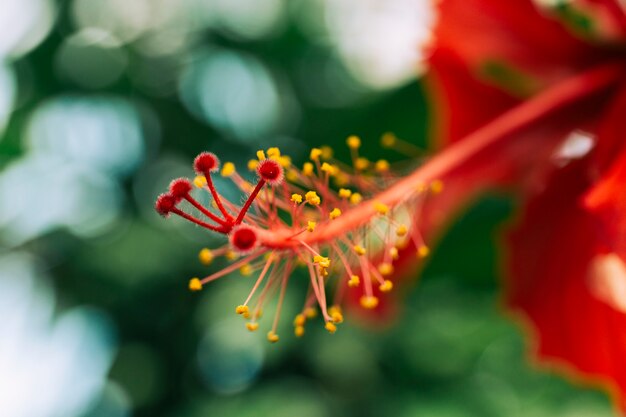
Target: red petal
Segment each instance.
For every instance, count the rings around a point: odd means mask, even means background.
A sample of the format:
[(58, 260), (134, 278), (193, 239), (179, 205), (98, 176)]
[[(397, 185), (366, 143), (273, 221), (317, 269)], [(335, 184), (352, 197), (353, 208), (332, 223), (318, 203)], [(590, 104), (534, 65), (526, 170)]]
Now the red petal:
[[(621, 405), (626, 406), (623, 395), (626, 391), (626, 315), (607, 302), (614, 290), (606, 283), (612, 276), (603, 275), (607, 255), (598, 233), (596, 220), (579, 205), (580, 196), (588, 185), (586, 162), (580, 161), (567, 167), (554, 176), (545, 190), (530, 201), (514, 232), (509, 237), (510, 251), (506, 301), (509, 307), (527, 317), (536, 335), (538, 359), (543, 363), (555, 365), (569, 376), (574, 369), (578, 377), (582, 376), (590, 383), (603, 385), (621, 396)], [(626, 287), (626, 266), (621, 279)]]

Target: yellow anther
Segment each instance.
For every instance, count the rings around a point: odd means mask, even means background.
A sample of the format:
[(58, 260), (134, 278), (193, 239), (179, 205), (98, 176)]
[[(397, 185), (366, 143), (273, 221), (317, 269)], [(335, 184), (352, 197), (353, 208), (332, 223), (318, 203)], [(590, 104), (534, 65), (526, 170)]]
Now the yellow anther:
[(235, 310), (237, 314), (242, 315), (249, 314), (249, 307), (245, 305), (238, 305)]
[(306, 316), (303, 314), (299, 314), (295, 316), (294, 321), (294, 326), (304, 326), (304, 325), (306, 321)]
[(421, 245), (418, 249), (417, 253), (417, 257), (419, 258), (423, 258), (427, 257), (430, 253), (430, 249), (425, 245)]
[(207, 185), (207, 181), (205, 177), (203, 175), (199, 175), (194, 178), (194, 185), (198, 188), (202, 188), (206, 186)]
[(406, 249), (408, 246), (411, 240), (409, 239), (401, 239), (403, 240), (398, 240), (395, 244), (395, 246), (399, 249)]
[(330, 334), (334, 334), (336, 332), (337, 328), (335, 324), (333, 322), (329, 321), (325, 324), (326, 331), (327, 330)]
[(260, 161), (253, 159), (252, 159), (248, 161), (247, 166), (248, 170), (250, 171), (254, 171), (257, 169), (259, 162)]
[(397, 138), (394, 133), (389, 132), (382, 134), (381, 140), (380, 142), (382, 147), (388, 148), (392, 147), (396, 144), (397, 140)]
[(322, 277), (326, 277), (330, 274), (329, 273), (326, 267), (319, 266), (319, 272)]
[(342, 188), (340, 188), (338, 194), (340, 198), (348, 199), (352, 194), (352, 191), (348, 189)]
[(392, 274), (394, 270), (393, 265), (389, 263), (382, 263), (378, 266), (378, 270), (383, 276), (387, 276)]
[(305, 198), (308, 203), (312, 205), (316, 206), (320, 205), (321, 201), (320, 197), (319, 197), (315, 191), (309, 191), (305, 194)]
[(363, 199), (361, 195), (361, 194), (355, 192), (351, 195), (349, 200), (351, 204), (355, 205), (359, 204), (362, 200)]
[(266, 159), (265, 152), (262, 150), (258, 150), (256, 153), (257, 157), (259, 161), (262, 161)]
[(379, 286), (379, 290), (382, 292), (388, 292), (392, 290), (393, 288), (393, 284), (391, 281), (387, 280), (385, 280), (384, 283)]
[(366, 253), (366, 249), (363, 247), (359, 245), (355, 245), (353, 248), (356, 254), (360, 256), (365, 255)]
[(192, 278), (189, 282), (189, 286), (188, 286), (190, 291), (194, 291), (194, 292), (202, 290), (203, 286), (201, 280), (198, 278)]
[(377, 201), (373, 203), (375, 211), (379, 214), (381, 215), (385, 215), (387, 214), (389, 210), (389, 206), (388, 206), (385, 204)]
[(336, 208), (335, 208), (329, 213), (329, 217), (332, 221), (333, 220), (339, 217), (342, 213), (340, 209)]
[(231, 250), (228, 250), (225, 254), (225, 258), (230, 261), (236, 260), (239, 256), (237, 253)]
[(360, 157), (355, 160), (354, 164), (354, 168), (359, 171), (362, 171), (368, 168), (370, 164), (370, 162), (367, 158), (361, 157)]
[(290, 157), (285, 155), (283, 156), (281, 156), (276, 159), (283, 168), (286, 168), (290, 167), (292, 162)]
[(359, 276), (355, 275), (352, 275), (349, 280), (348, 282), (348, 286), (352, 288), (357, 287), (358, 287), (360, 283), (360, 279)]
[(288, 181), (294, 183), (292, 182), (296, 182), (298, 179), (298, 175), (296, 171), (292, 169), (291, 169), (286, 172), (285, 176)]
[(281, 155), (280, 149), (277, 147), (272, 147), (267, 150), (267, 154), (268, 158), (273, 159), (279, 158)]
[(337, 170), (338, 169), (334, 166), (325, 162), (321, 164), (322, 165), (320, 169), (324, 172), (325, 172), (330, 176), (332, 176), (336, 174)]
[(221, 175), (224, 177), (228, 177), (232, 176), (235, 172), (236, 171), (235, 166), (232, 162), (225, 162), (223, 166), (221, 171)]
[(307, 319), (312, 319), (316, 317), (317, 317), (318, 312), (317, 311), (314, 307), (309, 307), (305, 309), (304, 314), (305, 315)]
[(398, 237), (402, 237), (406, 235), (408, 233), (408, 229), (406, 225), (402, 224), (400, 224), (396, 230), (396, 234)]
[(259, 327), (259, 324), (257, 323), (246, 323), (246, 326), (248, 330), (252, 332), (256, 331)]
[(338, 306), (331, 306), (328, 310), (328, 314), (330, 315), (333, 320), (333, 323), (338, 324), (342, 323), (344, 320), (342, 312), (340, 307)]
[(329, 146), (323, 146), (320, 148), (322, 152), (321, 157), (326, 160), (330, 159), (332, 158), (334, 153), (333, 149)]
[(318, 255), (315, 255), (313, 259), (316, 264), (323, 268), (329, 268), (330, 266), (330, 259), (327, 257), (322, 256)]
[(198, 257), (200, 262), (205, 265), (210, 265), (214, 259), (214, 255), (212, 251), (208, 248), (204, 248), (199, 252)]
[(338, 170), (338, 171), (333, 178), (334, 182), (336, 186), (341, 187), (348, 185), (350, 182), (350, 177), (345, 173), (340, 170)]
[(310, 159), (314, 161), (318, 161), (323, 152), (322, 151), (321, 149), (317, 148), (312, 148), (310, 152)]
[(346, 141), (347, 146), (351, 149), (356, 149), (360, 148), (361, 144), (361, 140), (358, 136), (352, 135), (353, 136), (349, 136)]
[(444, 185), (443, 181), (439, 180), (435, 180), (430, 183), (430, 189), (432, 193), (437, 194), (443, 191)]
[(377, 307), (379, 302), (378, 298), (374, 296), (362, 296), (360, 299), (360, 303), (363, 308), (369, 309), (373, 309)]
[(246, 276), (248, 276), (252, 274), (253, 270), (251, 265), (249, 264), (243, 264), (245, 265), (241, 266), (239, 270), (241, 275)]
[(293, 195), (292, 193), (291, 199), (290, 199), (293, 203), (298, 204), (302, 203), (303, 199), (302, 195), (295, 193)]
[(302, 326), (296, 326), (294, 329), (294, 333), (296, 337), (302, 337), (305, 333), (305, 328)]
[(389, 171), (390, 165), (388, 161), (384, 160), (380, 159), (382, 160), (378, 160), (375, 164), (375, 168), (376, 172), (383, 173)]
[(313, 175), (314, 167), (314, 165), (313, 164), (309, 162), (305, 162), (303, 165), (302, 171), (303, 175), (308, 176), (309, 176)]
[(397, 260), (399, 257), (399, 253), (398, 248), (394, 247), (391, 247), (389, 250), (389, 254), (393, 260)]
[(309, 232), (313, 232), (315, 230), (316, 226), (316, 222), (314, 221), (308, 221), (307, 224), (307, 231)]
[(267, 333), (267, 340), (272, 343), (275, 343), (279, 341), (279, 336), (273, 331), (271, 331)]

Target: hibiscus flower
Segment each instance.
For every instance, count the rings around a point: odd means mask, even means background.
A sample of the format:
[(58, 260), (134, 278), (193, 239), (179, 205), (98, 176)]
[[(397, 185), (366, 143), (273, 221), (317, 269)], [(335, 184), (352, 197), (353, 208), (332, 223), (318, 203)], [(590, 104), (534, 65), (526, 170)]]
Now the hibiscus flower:
[(526, 322), (536, 359), (577, 379), (607, 388), (622, 411), (626, 412), (626, 228), (626, 139), (626, 12), (619, 0), (576, 0), (565, 2), (543, 2), (527, 0), (444, 0), (438, 3), (440, 19), (434, 33), (429, 86), (437, 111), (436, 136), (444, 149), (454, 149), (482, 141), (480, 151), (444, 176), (449, 202), (439, 201), (428, 210), (432, 225), (449, 215), (447, 210), (487, 186), (514, 186), (520, 191), (523, 207), (506, 239), (505, 306)]

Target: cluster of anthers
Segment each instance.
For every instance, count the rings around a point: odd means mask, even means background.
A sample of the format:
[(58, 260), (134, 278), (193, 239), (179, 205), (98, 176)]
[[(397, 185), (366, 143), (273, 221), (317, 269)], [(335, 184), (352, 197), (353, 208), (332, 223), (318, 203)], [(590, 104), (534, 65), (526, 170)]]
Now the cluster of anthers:
[[(310, 285), (302, 310), (294, 319), (295, 335), (299, 337), (304, 334), (306, 322), (318, 316), (318, 306), (326, 329), (333, 334), (343, 319), (340, 306), (348, 288), (360, 291), (360, 305), (366, 309), (374, 309), (380, 304), (377, 294), (392, 291), (393, 283), (390, 279), (400, 250), (411, 246), (419, 259), (428, 256), (429, 252), (415, 221), (416, 214), (427, 195), (441, 191), (443, 184), (438, 180), (414, 183), (391, 172), (389, 163), (385, 160), (371, 161), (359, 155), (360, 139), (353, 135), (346, 140), (352, 156), (352, 169), (334, 159), (330, 147), (315, 148), (310, 151), (310, 159), (300, 170), (277, 148), (257, 151), (257, 159), (249, 160), (248, 169), (256, 172), (258, 179), (254, 186), (238, 173), (233, 163), (227, 162), (222, 165), (213, 153), (200, 153), (193, 163), (197, 175), (193, 181), (183, 178), (172, 181), (168, 192), (159, 196), (155, 208), (163, 216), (174, 214), (208, 230), (228, 236), (228, 243), (217, 249), (203, 248), (199, 254), (200, 261), (207, 266), (218, 256), (225, 256), (232, 264), (204, 278), (192, 278), (189, 283), (189, 290), (199, 291), (208, 283), (238, 270), (243, 275), (250, 275), (258, 271), (258, 276), (244, 303), (236, 307), (236, 312), (247, 320), (246, 326), (251, 331), (258, 330), (263, 307), (275, 291), (279, 292), (275, 316), (267, 337), (270, 342), (278, 342), (277, 327), (287, 285), (295, 268), (300, 265), (309, 273)], [(219, 172), (248, 196), (241, 205), (229, 201), (216, 190), (211, 177)], [(412, 152), (412, 145), (386, 133), (381, 140), (382, 146)], [(210, 207), (205, 206), (192, 196), (193, 187), (209, 191), (213, 201)], [(183, 203), (196, 214), (183, 210)]]

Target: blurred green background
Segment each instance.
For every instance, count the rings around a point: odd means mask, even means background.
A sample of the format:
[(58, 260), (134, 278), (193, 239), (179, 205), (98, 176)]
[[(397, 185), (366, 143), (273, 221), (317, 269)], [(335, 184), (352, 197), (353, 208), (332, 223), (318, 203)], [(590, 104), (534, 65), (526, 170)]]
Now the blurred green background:
[[(250, 335), (232, 311), (252, 282), (236, 274), (210, 285), (199, 295), (186, 291), (187, 279), (207, 271), (197, 260), (198, 249), (219, 243), (215, 237), (176, 219), (165, 221), (153, 212), (153, 201), (173, 177), (192, 175), (190, 161), (200, 151), (211, 150), (242, 168), (257, 149), (278, 146), (301, 164), (311, 146), (334, 145), (341, 159), (346, 135), (357, 134), (363, 137), (365, 154), (399, 160), (404, 157), (379, 151), (378, 140), (386, 130), (424, 147), (429, 110), (417, 77), (422, 68), (416, 45), (426, 37), (434, 19), (426, 1), (409, 0), (3, 0), (0, 9), (0, 375), (0, 417), (251, 416), (537, 416), (598, 417), (611, 415), (610, 403), (602, 394), (577, 387), (528, 365), (520, 331), (498, 311), (498, 250), (494, 237), (514, 208), (514, 202), (502, 196), (486, 196), (458, 221), (436, 249), (420, 281), (405, 298), (406, 306), (399, 320), (382, 329), (348, 322), (332, 337), (319, 326), (310, 326), (304, 339), (294, 340), (289, 319), (301, 303), (303, 288), (290, 287), (279, 344), (269, 346), (262, 332)], [(217, 182), (226, 195), (239, 197), (228, 182)]]

